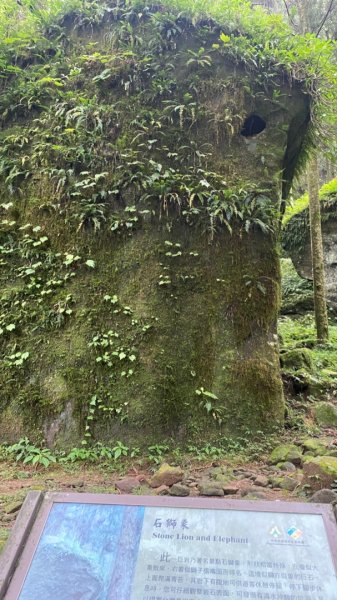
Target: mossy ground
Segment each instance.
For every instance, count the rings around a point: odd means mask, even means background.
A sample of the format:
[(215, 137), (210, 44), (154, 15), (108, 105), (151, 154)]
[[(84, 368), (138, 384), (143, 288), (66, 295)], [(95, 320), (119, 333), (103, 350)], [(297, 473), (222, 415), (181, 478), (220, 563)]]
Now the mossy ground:
[(297, 318), (281, 317), (279, 321), (279, 332), (281, 339), (281, 347), (288, 351), (297, 348), (309, 348), (314, 366), (315, 374), (324, 389), (326, 386), (328, 393), (335, 394), (337, 390), (337, 323), (335, 319), (331, 319), (329, 330), (329, 341), (325, 344), (317, 344), (316, 339), (314, 316), (311, 312)]

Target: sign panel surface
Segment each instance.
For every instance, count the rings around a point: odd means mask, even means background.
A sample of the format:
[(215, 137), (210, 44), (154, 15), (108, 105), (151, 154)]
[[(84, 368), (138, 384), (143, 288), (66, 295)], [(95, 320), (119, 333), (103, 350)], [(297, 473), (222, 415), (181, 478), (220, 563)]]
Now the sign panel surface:
[(337, 581), (327, 534), (322, 515), (291, 512), (275, 512), (261, 510), (241, 510), (163, 506), (148, 506), (70, 502), (58, 502), (52, 504), (35, 552), (17, 598), (21, 600), (176, 600), (248, 599), (253, 600), (337, 600)]

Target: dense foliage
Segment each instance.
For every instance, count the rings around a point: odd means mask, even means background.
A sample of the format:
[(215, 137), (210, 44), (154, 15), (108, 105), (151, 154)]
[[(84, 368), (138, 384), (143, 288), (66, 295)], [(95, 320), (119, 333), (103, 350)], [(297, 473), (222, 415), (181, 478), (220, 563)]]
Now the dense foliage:
[[(284, 247), (289, 250), (292, 248), (297, 249), (301, 249), (308, 238), (310, 228), (309, 221), (309, 201), (308, 194), (305, 194), (297, 199), (292, 205), (287, 208), (284, 219), (284, 228), (282, 236)], [(334, 179), (321, 187), (320, 192), (322, 223), (337, 218), (337, 179)]]

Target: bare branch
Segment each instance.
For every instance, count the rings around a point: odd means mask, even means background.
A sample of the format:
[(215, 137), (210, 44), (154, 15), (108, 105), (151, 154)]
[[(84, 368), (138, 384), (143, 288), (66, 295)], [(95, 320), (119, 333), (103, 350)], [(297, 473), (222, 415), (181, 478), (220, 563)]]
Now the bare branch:
[(335, 0), (330, 0), (330, 3), (326, 13), (322, 20), (320, 25), (316, 34), (316, 36), (317, 38), (320, 34), (328, 18), (331, 13), (336, 7)]
[(287, 2), (288, 1), (284, 0), (283, 1), (288, 17), (289, 21), (293, 27), (295, 26), (294, 22), (292, 18), (288, 7)]

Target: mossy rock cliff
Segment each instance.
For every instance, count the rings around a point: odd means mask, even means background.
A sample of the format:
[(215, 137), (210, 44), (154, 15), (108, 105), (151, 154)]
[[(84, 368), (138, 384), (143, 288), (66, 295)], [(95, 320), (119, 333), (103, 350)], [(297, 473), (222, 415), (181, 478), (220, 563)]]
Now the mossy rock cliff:
[[(226, 29), (226, 25), (203, 16), (192, 18), (167, 7), (109, 3), (106, 9), (68, 14), (25, 52), (9, 45), (5, 52), (9, 67), (1, 83), (1, 273), (1, 348), (4, 359), (0, 368), (0, 441), (9, 441), (26, 433), (34, 438), (45, 437), (49, 444), (69, 445), (84, 440), (160, 441), (169, 436), (185, 441), (217, 438), (243, 429), (268, 431), (283, 425), (284, 407), (276, 333), (279, 298), (278, 220), (282, 190), (288, 190), (309, 124), (310, 100), (303, 81), (297, 80), (271, 60), (267, 65), (253, 64), (241, 36)], [(21, 92), (29, 87), (29, 97)]]

